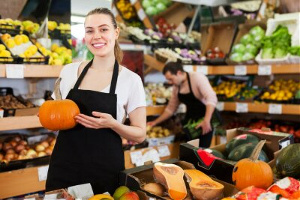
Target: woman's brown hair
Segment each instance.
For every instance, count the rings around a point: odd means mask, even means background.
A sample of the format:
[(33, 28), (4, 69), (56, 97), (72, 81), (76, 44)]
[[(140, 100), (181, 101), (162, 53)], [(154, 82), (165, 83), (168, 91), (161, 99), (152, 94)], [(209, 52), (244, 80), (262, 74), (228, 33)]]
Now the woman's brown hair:
[[(110, 16), (111, 20), (112, 23), (115, 29), (118, 27), (116, 21), (116, 20), (113, 14), (109, 9), (105, 8), (97, 8), (92, 10), (87, 14), (87, 16), (86, 17), (90, 15), (97, 14), (104, 14)], [(121, 63), (123, 58), (123, 53), (117, 40), (115, 42), (114, 50), (114, 54), (116, 59), (118, 63)]]

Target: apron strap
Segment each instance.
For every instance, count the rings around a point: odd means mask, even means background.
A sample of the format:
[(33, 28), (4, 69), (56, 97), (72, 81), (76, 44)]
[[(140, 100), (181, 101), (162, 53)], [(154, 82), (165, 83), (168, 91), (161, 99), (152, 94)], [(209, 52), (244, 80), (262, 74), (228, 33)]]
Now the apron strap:
[[(115, 94), (116, 85), (119, 71), (119, 65), (116, 59), (115, 62), (113, 72), (112, 78), (111, 82), (110, 91), (109, 93), (111, 94)], [(93, 62), (93, 58), (86, 66), (81, 73), (75, 84), (73, 89), (78, 89), (82, 81), (88, 70), (91, 66)]]
[(115, 62), (113, 72), (112, 78), (111, 82), (110, 91), (109, 93), (111, 94), (115, 94), (116, 85), (119, 71), (119, 65), (116, 59)]
[(79, 77), (76, 82), (76, 84), (75, 84), (73, 89), (78, 89), (80, 84), (81, 84), (82, 81), (88, 70), (91, 66), (93, 61), (93, 58), (86, 66), (81, 73)]
[(188, 83), (190, 91), (190, 93), (194, 94), (193, 93), (191, 85), (190, 77), (188, 72), (186, 72), (187, 74)]

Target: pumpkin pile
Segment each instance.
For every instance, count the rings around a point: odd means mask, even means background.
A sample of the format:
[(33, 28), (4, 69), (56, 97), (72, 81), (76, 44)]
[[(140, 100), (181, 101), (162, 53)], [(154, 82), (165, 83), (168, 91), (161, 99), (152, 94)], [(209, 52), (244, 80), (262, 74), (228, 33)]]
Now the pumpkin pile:
[(80, 113), (80, 111), (78, 107), (74, 101), (67, 99), (62, 100), (61, 94), (60, 94), (59, 90), (61, 78), (59, 78), (56, 82), (54, 91), (56, 96), (57, 100), (48, 100), (43, 103), (39, 109), (39, 118), (40, 122), (44, 128), (54, 131), (61, 130), (65, 130), (70, 129), (76, 126), (77, 122), (76, 122), (74, 117)]
[[(162, 197), (166, 194), (172, 199), (179, 200), (185, 199), (188, 195), (188, 191), (186, 185), (188, 186), (191, 193), (195, 199), (202, 200), (208, 200), (221, 199), (223, 195), (224, 186), (221, 184), (215, 181), (205, 174), (195, 169), (183, 169), (177, 165), (158, 162), (153, 165), (153, 172), (154, 178), (157, 183), (149, 183), (144, 185), (143, 188), (146, 191), (157, 196)], [(184, 177), (186, 178), (188, 184), (186, 184)]]

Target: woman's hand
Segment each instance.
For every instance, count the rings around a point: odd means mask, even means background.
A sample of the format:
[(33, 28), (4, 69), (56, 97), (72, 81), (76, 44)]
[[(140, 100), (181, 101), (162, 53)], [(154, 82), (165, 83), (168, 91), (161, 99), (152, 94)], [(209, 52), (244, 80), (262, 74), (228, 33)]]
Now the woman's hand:
[(203, 121), (199, 123), (196, 127), (196, 129), (200, 128), (201, 126), (202, 130), (203, 135), (207, 134), (208, 133), (212, 130), (211, 126), (210, 121), (206, 120), (203, 120)]
[(149, 121), (151, 122), (147, 122), (147, 126), (153, 127), (154, 126), (157, 124), (155, 121)]
[(76, 121), (87, 128), (99, 129), (102, 128), (113, 128), (117, 122), (110, 114), (98, 112), (94, 111), (93, 113), (92, 111), (92, 115), (96, 117), (93, 117), (82, 114), (78, 114), (75, 118)]

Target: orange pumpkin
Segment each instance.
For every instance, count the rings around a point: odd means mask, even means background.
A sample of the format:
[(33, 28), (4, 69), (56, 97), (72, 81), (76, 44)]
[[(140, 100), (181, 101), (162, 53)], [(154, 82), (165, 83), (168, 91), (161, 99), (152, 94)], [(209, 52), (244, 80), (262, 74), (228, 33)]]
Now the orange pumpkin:
[(61, 96), (59, 92), (58, 93), (60, 81), (62, 79), (58, 79), (58, 80), (55, 85), (55, 89), (54, 91), (58, 100), (51, 100), (45, 101), (39, 109), (39, 118), (40, 122), (44, 128), (55, 131), (58, 130), (64, 130), (69, 129), (74, 127), (77, 123), (74, 118), (74, 117), (80, 113), (80, 111), (76, 103), (69, 99), (61, 100)]
[(235, 185), (237, 189), (241, 190), (249, 186), (254, 186), (260, 188), (266, 189), (272, 184), (273, 180), (273, 173), (271, 168), (267, 163), (258, 160), (258, 157), (262, 148), (266, 141), (264, 140), (263, 140), (259, 142), (249, 158), (246, 158), (241, 160), (237, 162), (233, 170), (232, 177), (233, 182)]

